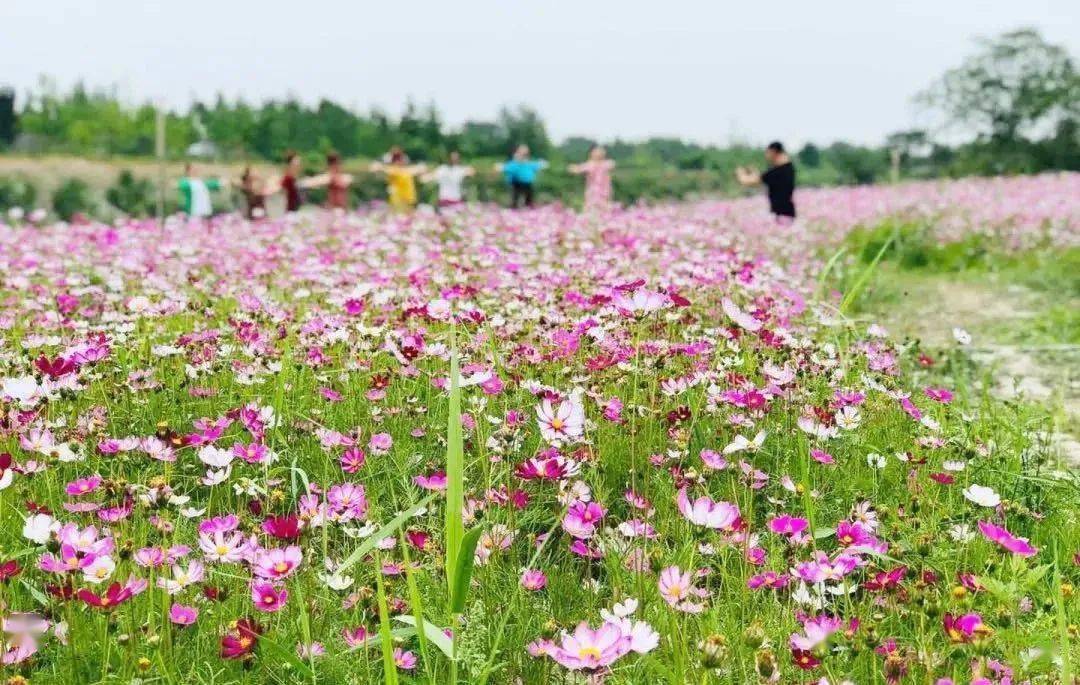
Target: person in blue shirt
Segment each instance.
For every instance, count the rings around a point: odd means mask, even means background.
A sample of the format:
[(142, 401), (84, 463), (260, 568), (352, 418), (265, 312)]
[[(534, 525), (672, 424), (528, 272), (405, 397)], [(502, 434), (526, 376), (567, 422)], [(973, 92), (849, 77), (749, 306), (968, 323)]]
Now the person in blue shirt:
[(523, 200), (525, 207), (532, 207), (534, 200), (534, 184), (539, 171), (547, 166), (547, 162), (543, 160), (533, 160), (530, 156), (530, 148), (526, 145), (522, 144), (517, 146), (511, 159), (504, 163), (496, 165), (496, 170), (501, 172), (511, 189), (511, 207), (517, 209)]

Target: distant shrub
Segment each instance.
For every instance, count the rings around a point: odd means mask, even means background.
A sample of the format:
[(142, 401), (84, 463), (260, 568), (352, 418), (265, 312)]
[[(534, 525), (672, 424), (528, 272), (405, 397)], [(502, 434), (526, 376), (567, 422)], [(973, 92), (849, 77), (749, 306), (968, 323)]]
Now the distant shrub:
[(16, 177), (0, 177), (0, 212), (5, 212), (12, 207), (18, 207), (28, 210), (32, 209), (37, 195), (36, 189), (31, 183), (24, 179)]
[(154, 186), (148, 179), (137, 179), (131, 171), (126, 169), (121, 171), (115, 183), (106, 190), (106, 199), (110, 204), (126, 214), (133, 216), (146, 216), (152, 214), (155, 209)]
[(79, 213), (89, 214), (93, 211), (94, 205), (88, 185), (80, 179), (72, 178), (62, 183), (53, 194), (52, 201), (53, 209), (60, 218), (66, 221), (71, 219), (75, 215)]

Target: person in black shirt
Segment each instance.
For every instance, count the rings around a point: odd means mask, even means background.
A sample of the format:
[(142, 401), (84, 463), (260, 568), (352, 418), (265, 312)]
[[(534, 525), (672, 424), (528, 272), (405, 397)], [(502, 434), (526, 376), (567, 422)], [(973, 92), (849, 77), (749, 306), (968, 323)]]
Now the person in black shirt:
[(793, 199), (795, 184), (795, 169), (781, 142), (772, 142), (766, 147), (765, 156), (770, 168), (760, 175), (752, 169), (741, 167), (736, 168), (736, 178), (743, 186), (765, 185), (770, 205), (770, 211), (781, 221), (789, 222), (794, 220), (796, 214)]

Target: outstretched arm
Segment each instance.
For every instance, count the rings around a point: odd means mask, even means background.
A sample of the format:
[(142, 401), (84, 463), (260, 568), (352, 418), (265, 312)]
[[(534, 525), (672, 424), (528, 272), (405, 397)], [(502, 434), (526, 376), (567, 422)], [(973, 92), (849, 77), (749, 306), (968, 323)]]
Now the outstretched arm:
[(328, 185), (330, 181), (330, 178), (328, 174), (321, 174), (301, 179), (297, 181), (297, 186), (301, 188), (308, 189)]
[(760, 175), (748, 168), (740, 166), (736, 168), (735, 173), (737, 181), (742, 185), (748, 187), (757, 185), (761, 182)]
[(572, 164), (568, 166), (568, 172), (576, 174), (580, 174), (585, 172), (586, 168), (584, 164)]

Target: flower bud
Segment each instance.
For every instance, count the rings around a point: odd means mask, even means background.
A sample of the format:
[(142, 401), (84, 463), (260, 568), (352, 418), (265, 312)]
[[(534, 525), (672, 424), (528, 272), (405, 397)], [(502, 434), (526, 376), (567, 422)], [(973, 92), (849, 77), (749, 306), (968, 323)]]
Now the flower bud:
[(699, 649), (701, 653), (701, 662), (703, 667), (710, 669), (719, 668), (726, 660), (729, 652), (726, 639), (723, 635), (717, 634), (712, 634), (699, 643)]

